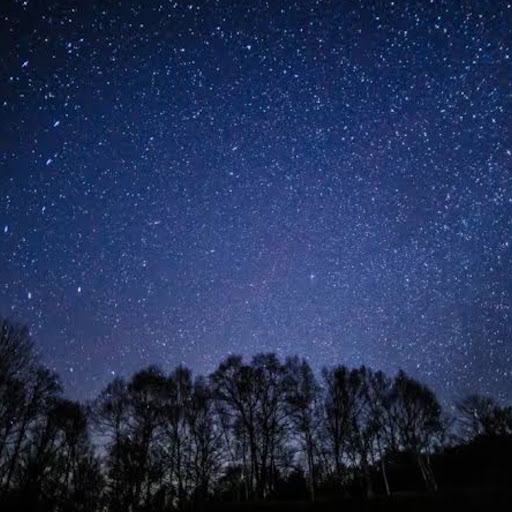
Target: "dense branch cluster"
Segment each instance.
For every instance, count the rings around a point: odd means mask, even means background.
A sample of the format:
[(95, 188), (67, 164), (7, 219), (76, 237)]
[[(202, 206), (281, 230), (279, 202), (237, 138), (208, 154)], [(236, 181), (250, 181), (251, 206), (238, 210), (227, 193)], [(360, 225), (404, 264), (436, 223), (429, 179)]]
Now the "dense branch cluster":
[(365, 367), (351, 369), (341, 366), (325, 369), (318, 380), (306, 360), (293, 357), (281, 362), (274, 354), (258, 354), (249, 363), (236, 356), (227, 357), (210, 377), (193, 379), (190, 370), (181, 366), (167, 375), (154, 366), (141, 370), (128, 381), (116, 377), (92, 404), (82, 404), (63, 398), (58, 377), (40, 365), (34, 355), (28, 329), (0, 320), (0, 502), (27, 506), (39, 510), (59, 510), (158, 511), (191, 509), (210, 500), (255, 500), (278, 496), (290, 481), (299, 479), (312, 500), (321, 491), (342, 493), (355, 486), (367, 497), (379, 491), (388, 495), (397, 490), (388, 470), (397, 457), (408, 457), (428, 491), (436, 491), (438, 485), (431, 461), (433, 454), (451, 444), (466, 442), (479, 436), (510, 436), (512, 432), (512, 408), (500, 407), (490, 399), (472, 395), (460, 403), (456, 422), (444, 416), (434, 392), (401, 371), (393, 378)]

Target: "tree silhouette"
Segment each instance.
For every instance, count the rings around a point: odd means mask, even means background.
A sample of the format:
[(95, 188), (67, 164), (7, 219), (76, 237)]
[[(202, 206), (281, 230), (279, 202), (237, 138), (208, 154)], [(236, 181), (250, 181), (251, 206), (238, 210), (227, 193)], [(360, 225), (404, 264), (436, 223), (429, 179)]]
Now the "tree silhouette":
[(465, 439), (470, 439), (480, 435), (489, 436), (509, 435), (512, 434), (512, 407), (500, 407), (492, 398), (480, 396), (476, 394), (469, 395), (457, 404), (457, 408), (459, 413), (459, 423), (462, 430), (462, 434)]
[[(473, 474), (485, 482), (505, 482), (512, 451), (512, 408), (480, 395), (469, 395), (457, 404), (457, 421), (446, 421), (437, 398), (430, 389), (400, 370), (394, 378), (362, 366), (354, 370), (342, 365), (323, 369), (320, 382), (306, 360), (290, 356), (284, 363), (273, 353), (257, 354), (248, 363), (238, 356), (230, 356), (207, 378), (193, 378), (191, 371), (182, 365), (167, 374), (155, 366), (141, 370), (127, 380), (115, 378), (89, 406), (63, 398), (58, 376), (38, 363), (28, 329), (2, 320), (0, 326), (0, 503), (5, 510), (141, 512), (203, 509), (209, 502), (296, 498), (309, 495), (310, 501), (333, 493), (362, 495), (371, 500), (374, 494), (422, 487), (435, 494), (439, 484), (450, 485), (456, 475), (470, 482)], [(410, 476), (417, 473), (420, 487)], [(487, 464), (485, 472), (478, 464)]]
[(287, 375), (286, 388), (286, 397), (287, 413), (293, 430), (297, 435), (300, 444), (306, 455), (309, 489), (311, 500), (315, 500), (315, 492), (317, 485), (317, 472), (318, 460), (317, 447), (321, 421), (321, 390), (313, 372), (306, 360), (295, 357), (286, 360), (286, 371)]
[(395, 379), (391, 395), (392, 403), (392, 418), (399, 440), (399, 447), (413, 454), (419, 467), (426, 486), (430, 490), (437, 490), (437, 485), (430, 462), (430, 455), (434, 446), (436, 436), (442, 427), (441, 420), (441, 407), (432, 391), (425, 386), (400, 371)]

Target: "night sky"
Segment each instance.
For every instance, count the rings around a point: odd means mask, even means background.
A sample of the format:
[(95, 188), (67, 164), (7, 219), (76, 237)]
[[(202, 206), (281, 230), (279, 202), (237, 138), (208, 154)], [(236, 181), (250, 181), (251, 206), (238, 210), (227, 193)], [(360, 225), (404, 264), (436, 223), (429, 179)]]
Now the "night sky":
[(197, 373), (210, 373), (227, 354), (272, 351), (283, 357), (296, 353), (307, 357), (315, 369), (334, 364), (366, 365), (392, 373), (401, 367), (448, 399), (477, 391), (512, 400), (512, 4), (506, 0), (430, 1), (127, 1), (2, 0), (0, 8), (0, 315), (30, 325), (43, 361), (61, 374), (68, 396), (91, 399), (114, 375), (126, 375), (155, 362), (166, 371), (183, 362)]

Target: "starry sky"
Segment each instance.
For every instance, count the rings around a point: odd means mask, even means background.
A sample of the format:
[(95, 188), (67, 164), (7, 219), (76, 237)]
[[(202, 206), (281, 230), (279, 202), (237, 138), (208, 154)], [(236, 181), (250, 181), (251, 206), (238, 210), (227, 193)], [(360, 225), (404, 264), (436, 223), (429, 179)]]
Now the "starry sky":
[(91, 399), (114, 375), (127, 375), (153, 362), (167, 370), (183, 362), (197, 373), (209, 373), (230, 352), (248, 356), (261, 351), (305, 355), (316, 370), (331, 364), (367, 365), (393, 373), (400, 367), (430, 385), (443, 397), (457, 397), (473, 390), (512, 400), (512, 3), (505, 1), (360, 1), (122, 0), (112, 1), (1, 0), (0, 13), (0, 316), (29, 324), (43, 360), (61, 374), (68, 396)]

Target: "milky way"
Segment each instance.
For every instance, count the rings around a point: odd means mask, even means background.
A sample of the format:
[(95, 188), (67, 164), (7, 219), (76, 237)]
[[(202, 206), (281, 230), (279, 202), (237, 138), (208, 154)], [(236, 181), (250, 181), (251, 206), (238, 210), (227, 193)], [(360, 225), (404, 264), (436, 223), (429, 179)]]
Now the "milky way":
[(505, 1), (431, 2), (279, 1), (1, 1), (0, 315), (29, 325), (45, 362), (60, 372), (69, 396), (91, 398), (115, 375), (125, 375), (154, 362), (166, 370), (183, 362), (197, 373), (209, 373), (227, 353), (253, 354), (262, 351), (305, 355), (316, 369), (336, 363), (371, 366), (392, 373), (401, 367), (449, 398), (475, 391), (512, 398), (512, 5)]

